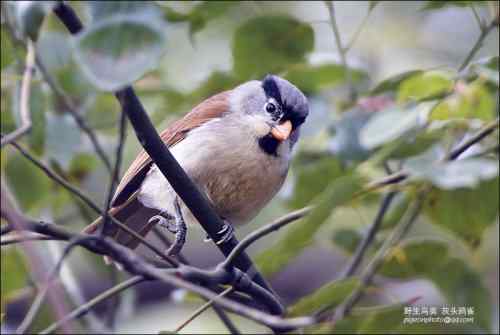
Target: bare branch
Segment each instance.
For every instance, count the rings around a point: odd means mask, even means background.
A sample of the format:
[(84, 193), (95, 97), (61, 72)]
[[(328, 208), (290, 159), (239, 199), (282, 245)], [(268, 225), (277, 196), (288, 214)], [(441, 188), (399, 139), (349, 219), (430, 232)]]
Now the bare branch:
[(464, 70), (482, 46), (484, 40), (494, 28), (498, 26), (498, 21), (494, 19), (494, 20), (487, 25), (482, 28), (479, 36), (472, 48), (467, 55), (462, 63), (459, 67), (458, 71), (460, 71)]
[[(200, 315), (206, 310), (213, 305), (216, 300), (208, 300), (208, 301), (195, 311), (184, 321), (178, 326), (174, 329), (173, 333), (177, 333), (179, 332), (186, 326)], [(223, 297), (228, 294), (232, 292), (234, 289), (233, 287), (228, 287), (228, 288), (218, 295), (217, 297)]]
[(273, 222), (254, 231), (244, 238), (232, 251), (227, 257), (221, 265), (223, 267), (227, 269), (231, 266), (234, 259), (249, 246), (254, 242), (270, 233), (280, 229), (280, 228), (303, 217), (311, 211), (313, 207), (306, 207), (299, 210), (289, 213)]
[(96, 305), (102, 302), (111, 297), (112, 297), (133, 286), (144, 281), (144, 278), (141, 276), (135, 276), (109, 289), (98, 295), (86, 303), (80, 306), (67, 315), (63, 318), (52, 324), (40, 333), (45, 334), (52, 333), (61, 327), (61, 326), (70, 321), (78, 318), (82, 316), (92, 309)]
[(28, 39), (27, 46), (26, 63), (21, 86), (20, 107), (20, 116), (21, 126), (13, 132), (8, 134), (1, 139), (0, 146), (1, 147), (14, 141), (28, 132), (32, 126), (30, 110), (30, 106), (31, 82), (34, 70), (35, 48), (32, 41)]
[[(427, 188), (419, 192), (416, 202), (413, 205), (408, 211), (405, 216), (390, 234), (371, 261), (363, 271), (360, 277), (360, 284), (350, 296), (336, 310), (335, 318), (340, 319), (349, 314), (349, 313), (352, 308), (359, 300), (363, 293), (365, 288), (369, 285), (375, 274), (385, 260), (387, 255), (394, 246), (398, 244), (411, 228), (421, 212), (428, 189)], [(326, 312), (323, 309), (321, 313)]]
[(111, 175), (109, 188), (108, 190), (106, 202), (101, 215), (102, 217), (103, 223), (100, 231), (101, 235), (105, 235), (108, 230), (109, 215), (108, 214), (111, 204), (112, 199), (118, 182), (123, 153), (123, 149), (126, 133), (126, 118), (125, 113), (120, 113), (119, 136), (118, 143), (117, 145), (115, 159), (115, 164), (112, 175)]
[[(47, 176), (62, 186), (71, 193), (75, 195), (80, 199), (98, 214), (101, 214), (103, 210), (92, 200), (86, 195), (74, 186), (69, 183), (54, 172), (42, 162), (36, 158), (20, 145), (17, 143), (13, 142), (9, 143), (14, 147), (25, 157), (44, 172)], [(109, 218), (121, 229), (125, 231), (137, 239), (144, 245), (166, 261), (175, 266), (179, 262), (164, 253), (142, 236), (125, 225), (112, 216)]]
[(334, 34), (336, 46), (340, 56), (342, 65), (345, 69), (347, 84), (348, 82), (349, 96), (350, 100), (353, 101), (356, 99), (356, 93), (353, 82), (352, 78), (352, 74), (348, 66), (346, 58), (346, 54), (348, 49), (344, 48), (342, 44), (340, 33), (336, 20), (335, 13), (335, 9), (333, 1), (323, 1), (328, 9), (330, 19), (330, 23)]
[(366, 252), (368, 248), (373, 241), (383, 221), (383, 219), (392, 201), (397, 193), (396, 191), (391, 191), (386, 193), (382, 200), (379, 210), (372, 225), (369, 228), (366, 234), (357, 248), (347, 268), (344, 273), (340, 276), (339, 281), (353, 275), (361, 263)]
[(41, 307), (50, 288), (53, 281), (58, 274), (63, 262), (73, 249), (81, 241), (76, 240), (69, 243), (65, 248), (60, 258), (57, 262), (54, 267), (49, 273), (49, 275), (46, 281), (39, 290), (37, 295), (25, 317), (16, 331), (17, 334), (22, 334), (27, 333), (32, 323), (35, 319)]

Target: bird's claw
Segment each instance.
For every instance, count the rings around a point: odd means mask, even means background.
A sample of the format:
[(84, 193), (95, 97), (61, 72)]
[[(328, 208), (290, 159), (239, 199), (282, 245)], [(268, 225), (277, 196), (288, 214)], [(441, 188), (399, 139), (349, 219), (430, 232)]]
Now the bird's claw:
[(150, 224), (155, 223), (165, 228), (171, 233), (175, 234), (175, 240), (166, 251), (167, 255), (172, 256), (179, 254), (186, 241), (187, 229), (180, 207), (179, 203), (177, 197), (174, 202), (174, 206), (177, 214), (173, 216), (165, 212), (153, 216), (149, 219), (148, 223)]
[(156, 220), (158, 225), (165, 228), (170, 232), (174, 234), (178, 233), (177, 232), (177, 229), (176, 218), (169, 214), (165, 212), (153, 216), (148, 220), (148, 224), (152, 224)]

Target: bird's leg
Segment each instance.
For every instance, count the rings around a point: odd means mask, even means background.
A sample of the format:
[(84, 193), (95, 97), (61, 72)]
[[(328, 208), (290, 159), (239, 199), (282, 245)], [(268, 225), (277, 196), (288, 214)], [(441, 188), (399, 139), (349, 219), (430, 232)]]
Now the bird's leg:
[(187, 228), (181, 211), (179, 201), (177, 196), (174, 201), (174, 205), (176, 213), (175, 217), (169, 214), (170, 213), (163, 212), (150, 218), (148, 223), (152, 223), (155, 219), (159, 225), (167, 229), (171, 233), (175, 234), (175, 239), (171, 246), (167, 249), (166, 253), (171, 256), (176, 255), (180, 252), (186, 240)]
[(182, 214), (179, 202), (179, 198), (176, 196), (174, 202), (175, 212), (176, 210), (175, 222), (176, 230), (175, 235), (175, 239), (173, 243), (167, 251), (167, 255), (177, 255), (181, 250), (184, 245), (186, 240), (187, 228), (185, 221)]
[[(234, 228), (231, 224), (230, 222), (225, 219), (223, 219), (224, 225), (223, 223), (223, 228), (216, 234), (221, 237), (214, 244), (219, 245), (228, 241), (233, 237), (234, 233)], [(204, 242), (208, 242), (212, 239), (207, 235), (204, 241)]]

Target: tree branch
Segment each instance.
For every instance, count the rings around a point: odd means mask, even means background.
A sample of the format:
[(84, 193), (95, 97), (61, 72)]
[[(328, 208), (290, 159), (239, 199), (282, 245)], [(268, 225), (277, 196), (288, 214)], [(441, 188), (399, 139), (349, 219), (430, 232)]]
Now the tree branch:
[(461, 65), (460, 65), (458, 70), (459, 72), (465, 69), (469, 63), (482, 46), (484, 40), (493, 29), (498, 26), (498, 21), (494, 19), (488, 25), (481, 28), (481, 31), (479, 36), (472, 48), (467, 55)]
[[(29, 152), (16, 142), (12, 142), (11, 145), (18, 150), (21, 154), (45, 173), (50, 178), (83, 201), (88, 206), (99, 215), (104, 211), (93, 201), (93, 200), (54, 172), (42, 162), (29, 153)], [(164, 253), (142, 236), (125, 225), (112, 216), (109, 216), (113, 223), (132, 236), (140, 241), (144, 245), (163, 259), (174, 266), (179, 262)]]
[[(424, 202), (425, 196), (428, 190), (426, 189), (420, 191), (416, 201), (406, 214), (405, 218), (398, 224), (370, 262), (360, 276), (360, 284), (354, 291), (336, 310), (335, 320), (341, 319), (347, 315), (348, 315), (352, 308), (360, 299), (365, 289), (370, 283), (373, 277), (385, 260), (386, 256), (393, 247), (398, 244), (411, 228), (421, 212)], [(320, 312), (324, 314), (325, 310)], [(319, 319), (323, 319), (320, 315)]]
[(330, 21), (331, 26), (334, 34), (335, 40), (336, 45), (340, 56), (342, 65), (345, 69), (346, 76), (346, 80), (348, 85), (349, 93), (349, 97), (352, 102), (356, 99), (356, 93), (353, 82), (352, 78), (352, 74), (348, 66), (346, 58), (346, 54), (348, 49), (344, 48), (342, 44), (340, 33), (336, 20), (335, 15), (335, 10), (333, 1), (324, 1), (329, 13)]
[(361, 242), (358, 246), (347, 268), (344, 273), (340, 276), (339, 280), (341, 280), (351, 276), (354, 274), (361, 263), (368, 248), (371, 244), (380, 228), (384, 217), (392, 201), (397, 193), (396, 191), (390, 191), (384, 195), (378, 212), (374, 221), (370, 227), (369, 227), (368, 231)]
[(65, 317), (50, 325), (44, 330), (40, 334), (46, 334), (54, 332), (66, 323), (70, 321), (78, 318), (82, 316), (92, 309), (96, 305), (102, 302), (111, 297), (112, 297), (133, 286), (144, 281), (144, 278), (141, 276), (135, 276), (109, 289), (98, 295), (86, 303), (80, 306), (65, 316)]
[(122, 160), (123, 149), (126, 133), (126, 117), (124, 113), (120, 114), (119, 134), (119, 138), (116, 150), (115, 160), (115, 164), (110, 180), (109, 188), (107, 194), (107, 198), (103, 210), (101, 214), (103, 222), (100, 233), (105, 236), (109, 229), (108, 225), (109, 219), (108, 213), (111, 206), (111, 202), (118, 182), (120, 171), (121, 164)]
[(303, 217), (311, 211), (313, 207), (306, 207), (299, 210), (289, 213), (273, 222), (254, 231), (248, 235), (238, 244), (221, 264), (222, 267), (229, 269), (232, 265), (232, 263), (236, 257), (255, 241), (274, 231), (278, 230), (284, 226), (299, 219)]
[(30, 104), (31, 82), (34, 70), (35, 47), (32, 41), (28, 39), (27, 46), (26, 63), (21, 85), (20, 108), (20, 117), (21, 125), (19, 128), (3, 137), (0, 142), (0, 147), (12, 142), (25, 134), (30, 130), (32, 126), (30, 110)]
[[(200, 315), (210, 307), (214, 304), (215, 300), (208, 300), (208, 301), (195, 311), (189, 317), (173, 330), (174, 333), (178, 333), (186, 326)], [(218, 295), (217, 297), (223, 297), (228, 294), (232, 292), (234, 289), (233, 287), (228, 287), (228, 288)]]

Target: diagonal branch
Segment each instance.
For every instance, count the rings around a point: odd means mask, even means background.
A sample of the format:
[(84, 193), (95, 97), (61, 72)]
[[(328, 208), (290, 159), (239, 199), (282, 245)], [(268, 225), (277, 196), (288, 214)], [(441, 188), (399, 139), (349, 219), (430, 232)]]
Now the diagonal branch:
[(31, 119), (29, 102), (31, 89), (31, 82), (34, 70), (35, 48), (33, 42), (28, 39), (27, 46), (26, 63), (21, 86), (20, 107), (20, 116), (21, 126), (14, 131), (1, 138), (0, 147), (4, 147), (3, 146), (14, 141), (25, 134), (31, 130), (32, 124)]
[[(16, 142), (12, 142), (11, 145), (15, 148), (26, 158), (41, 170), (51, 179), (66, 189), (66, 190), (75, 195), (99, 215), (103, 210), (89, 197), (54, 172), (42, 162), (29, 153), (29, 152)], [(163, 252), (157, 247), (148, 241), (142, 236), (125, 225), (112, 216), (109, 217), (113, 222), (115, 224), (135, 238), (152, 251), (166, 261), (174, 266), (179, 263), (177, 261)]]

